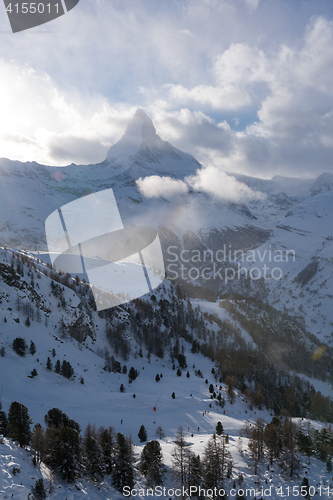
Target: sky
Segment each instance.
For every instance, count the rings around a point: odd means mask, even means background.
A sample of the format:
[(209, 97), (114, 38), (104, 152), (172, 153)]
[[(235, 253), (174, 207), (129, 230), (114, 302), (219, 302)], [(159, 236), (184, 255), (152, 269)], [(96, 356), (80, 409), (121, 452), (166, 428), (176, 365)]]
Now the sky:
[(119, 140), (136, 109), (141, 107), (151, 117), (160, 137), (195, 157), (204, 167), (268, 178), (279, 175), (315, 178), (323, 172), (333, 172), (333, 5), (331, 0), (82, 0), (67, 14), (40, 27), (13, 34), (4, 7), (0, 4), (0, 157), (63, 166), (71, 163), (88, 164), (103, 161), (110, 146)]

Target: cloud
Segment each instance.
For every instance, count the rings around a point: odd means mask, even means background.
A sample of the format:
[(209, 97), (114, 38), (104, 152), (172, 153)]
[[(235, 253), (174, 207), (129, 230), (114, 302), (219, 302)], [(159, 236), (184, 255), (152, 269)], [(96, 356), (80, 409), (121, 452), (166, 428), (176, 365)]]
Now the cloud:
[(128, 105), (111, 106), (103, 96), (94, 95), (89, 98), (74, 91), (66, 91), (58, 87), (48, 74), (44, 72), (39, 72), (26, 65), (22, 67), (15, 63), (0, 59), (0, 72), (2, 76), (0, 83), (0, 105), (2, 117), (0, 124), (0, 138), (1, 156), (23, 161), (35, 161), (46, 164), (65, 165), (69, 163), (97, 163), (104, 160), (108, 149), (111, 144), (119, 139), (128, 121), (133, 115), (135, 108)]
[(259, 4), (259, 0), (245, 0), (245, 2), (249, 8), (251, 10), (255, 10), (257, 9)]
[(161, 197), (170, 198), (174, 196), (187, 194), (189, 187), (198, 192), (203, 192), (216, 199), (225, 201), (236, 202), (243, 202), (252, 199), (264, 199), (265, 195), (261, 192), (252, 189), (246, 185), (238, 181), (233, 177), (228, 175), (216, 167), (210, 166), (197, 171), (195, 175), (185, 178), (185, 182), (181, 180), (173, 179), (169, 177), (150, 176), (136, 181), (140, 192), (147, 198), (157, 198)]
[(235, 202), (245, 201), (251, 199), (262, 199), (266, 196), (261, 192), (255, 191), (244, 184), (238, 181), (233, 177), (228, 175), (216, 167), (210, 166), (198, 171), (195, 176), (187, 177), (186, 181), (195, 191), (202, 191), (217, 199)]
[(234, 110), (250, 104), (251, 100), (249, 95), (242, 89), (235, 86), (229, 85), (219, 88), (207, 85), (200, 85), (190, 89), (188, 89), (180, 85), (167, 85), (168, 93), (168, 100), (169, 102), (185, 104), (193, 102), (203, 106), (207, 106), (215, 109)]
[[(276, 174), (314, 176), (323, 171), (332, 171), (333, 125), (333, 33), (331, 0), (316, 2), (259, 2), (255, 0), (196, 0), (161, 2), (153, 0), (138, 0), (134, 2), (91, 1), (79, 3), (77, 8), (46, 27), (54, 33), (37, 33), (41, 28), (15, 36), (2, 32), (0, 52), (0, 106), (1, 110), (0, 135), (0, 155), (24, 161), (33, 160), (46, 164), (87, 163), (102, 161), (108, 147), (120, 138), (136, 107), (142, 107), (152, 116), (159, 135), (197, 158), (201, 163), (230, 171), (270, 177)], [(0, 8), (0, 22), (9, 28), (5, 10)]]
[(169, 198), (174, 196), (185, 195), (188, 191), (188, 187), (185, 182), (167, 177), (161, 177), (154, 175), (155, 176), (150, 176), (143, 179), (139, 178), (136, 182), (140, 192), (147, 198), (157, 198), (162, 197)]

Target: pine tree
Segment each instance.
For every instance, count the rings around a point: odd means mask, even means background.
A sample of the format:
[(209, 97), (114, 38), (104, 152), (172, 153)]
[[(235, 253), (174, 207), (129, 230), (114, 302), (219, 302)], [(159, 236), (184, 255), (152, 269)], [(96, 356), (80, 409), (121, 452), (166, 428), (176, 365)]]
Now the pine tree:
[(47, 358), (46, 369), (48, 370), (52, 370), (52, 364), (50, 358), (50, 357)]
[(110, 426), (108, 429), (101, 427), (98, 432), (98, 440), (101, 447), (102, 453), (102, 458), (105, 469), (105, 474), (111, 474), (113, 468), (114, 462), (115, 444), (114, 433), (114, 429)]
[(30, 426), (32, 422), (28, 410), (24, 405), (17, 402), (12, 402), (9, 409), (8, 414), (8, 424), (9, 436), (15, 441), (17, 441), (20, 447), (27, 447), (30, 443), (31, 435)]
[(220, 421), (219, 420), (216, 426), (216, 433), (219, 437), (220, 436), (223, 434), (224, 430), (222, 425)]
[(159, 382), (160, 381), (160, 377), (158, 373), (155, 378), (156, 382)]
[(102, 449), (99, 443), (97, 438), (97, 434), (94, 427), (92, 427), (89, 422), (85, 430), (85, 436), (84, 440), (83, 445), (85, 460), (85, 469), (87, 476), (91, 479), (95, 481), (100, 481), (105, 473), (105, 469), (103, 461), (102, 453)]
[(188, 487), (192, 486), (196, 486), (198, 489), (200, 485), (201, 487), (202, 481), (202, 466), (201, 462), (200, 457), (199, 455), (195, 456), (191, 451), (190, 454), (188, 458), (189, 467), (188, 476)]
[(124, 486), (128, 486), (131, 490), (134, 485), (134, 480), (133, 457), (132, 446), (122, 433), (118, 433), (116, 437), (115, 450), (115, 461), (113, 469), (112, 478), (114, 487), (119, 491), (122, 492)]
[(0, 401), (0, 435), (3, 435), (5, 438), (7, 435), (7, 426), (8, 422), (6, 413), (2, 410), (2, 404)]
[(134, 367), (131, 367), (128, 374), (129, 380), (130, 383), (134, 381), (137, 378), (138, 374), (137, 370), (134, 369)]
[(15, 338), (12, 345), (14, 351), (19, 355), (23, 357), (23, 355), (24, 357), (26, 352), (27, 346), (24, 339), (22, 338)]
[(71, 365), (68, 361), (64, 360), (62, 363), (61, 368), (61, 375), (68, 379), (70, 379), (74, 374), (74, 370)]
[(149, 442), (145, 445), (141, 454), (141, 460), (140, 467), (141, 471), (146, 478), (147, 482), (147, 486), (153, 488), (158, 485), (162, 484), (163, 480), (163, 474), (164, 470), (163, 463), (162, 450), (161, 446), (158, 441), (154, 440)]
[(25, 325), (28, 327), (30, 327), (30, 323), (31, 325), (30, 321), (29, 316), (28, 316), (25, 322)]
[(175, 399), (175, 392), (173, 392), (171, 397), (173, 398), (171, 399)]
[(144, 442), (147, 441), (147, 436), (148, 438), (147, 432), (144, 426), (145, 425), (141, 425), (138, 435), (138, 436), (140, 440), (140, 442)]
[(58, 374), (60, 374), (61, 370), (61, 367), (60, 360), (57, 360), (55, 366), (55, 372)]
[(125, 392), (125, 388), (123, 384), (123, 382), (120, 387), (120, 391), (121, 393)]
[(45, 488), (43, 478), (39, 479), (38, 479), (35, 484), (32, 488), (32, 493), (34, 500), (44, 500), (47, 498), (47, 494)]
[(182, 374), (181, 370), (179, 369), (181, 368), (178, 368), (176, 373), (178, 377), (179, 375), (179, 378)]
[(68, 481), (68, 483), (73, 482), (79, 476), (82, 466), (81, 443), (81, 438), (79, 432), (72, 428), (66, 426), (59, 429), (59, 459), (58, 468), (63, 479)]
[(32, 340), (29, 347), (29, 351), (31, 355), (34, 355), (36, 352), (36, 347), (33, 341)]

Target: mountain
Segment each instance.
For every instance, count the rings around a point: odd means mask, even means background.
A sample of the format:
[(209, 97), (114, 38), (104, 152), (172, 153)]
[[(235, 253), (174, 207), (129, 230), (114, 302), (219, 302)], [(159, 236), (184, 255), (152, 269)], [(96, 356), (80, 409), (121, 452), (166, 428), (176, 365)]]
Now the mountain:
[[(266, 195), (243, 203), (212, 199), (207, 193), (191, 191), (181, 196), (146, 199), (135, 181), (151, 175), (183, 180), (202, 167), (196, 160), (159, 138), (149, 116), (138, 110), (119, 142), (111, 147), (104, 162), (94, 165), (72, 165), (64, 168), (0, 160), (0, 237), (2, 242), (15, 248), (0, 248), (0, 430), (11, 403), (17, 401), (27, 406), (34, 424), (45, 422), (44, 417), (51, 408), (58, 408), (82, 426), (82, 438), (86, 424), (113, 426), (115, 431), (131, 437), (137, 466), (135, 474), (136, 487), (146, 488), (146, 482), (138, 466), (143, 445), (137, 437), (140, 426), (145, 425), (149, 440), (157, 439), (157, 428), (162, 426), (165, 436), (158, 436), (166, 465), (165, 486), (173, 488), (172, 453), (177, 429), (182, 425), (190, 451), (205, 460), (205, 447), (220, 421), (228, 437), (227, 447), (234, 462), (223, 482), (228, 494), (233, 487), (257, 488), (258, 481), (273, 490), (255, 496), (279, 499), (279, 485), (299, 488), (301, 479), (290, 469), (300, 461), (299, 474), (304, 472), (315, 493), (330, 482), (331, 457), (320, 446), (328, 432), (319, 421), (333, 422), (332, 383), (333, 343), (331, 313), (333, 290), (333, 252), (332, 219), (333, 191), (325, 188), (331, 180), (300, 180), (276, 176), (269, 180), (229, 173), (239, 182)], [(157, 229), (163, 244), (167, 279), (150, 294), (108, 310), (97, 312), (90, 286), (78, 275), (74, 277), (51, 268), (48, 258), (44, 230), (45, 219), (51, 212), (76, 199), (109, 188), (113, 189), (124, 225), (147, 225)], [(8, 437), (0, 438), (0, 492), (4, 499), (11, 495), (26, 499), (37, 478), (56, 482), (51, 498), (123, 498), (111, 485), (110, 474), (97, 484), (85, 476), (86, 462), (74, 486), (66, 483), (43, 463), (34, 466), (32, 449), (20, 450)], [(255, 432), (264, 437), (264, 427), (274, 416), (282, 419), (266, 429), (279, 433), (279, 459), (271, 456), (267, 439), (259, 445), (264, 451), (259, 463), (254, 463)], [(15, 339), (23, 339), (27, 346), (23, 357), (15, 349)], [(313, 442), (310, 466), (301, 441)], [(293, 416), (293, 421), (283, 419), (283, 415)], [(135, 380), (128, 376), (135, 371)]]
[[(65, 204), (87, 194), (109, 188), (113, 188), (122, 219), (126, 225), (149, 225), (159, 230), (165, 246), (171, 241), (182, 247), (185, 240), (193, 240), (192, 245), (199, 243), (201, 247), (206, 247), (208, 243), (218, 248), (220, 240), (224, 237), (227, 244), (233, 244), (240, 248), (252, 248), (266, 240), (270, 232), (267, 228), (254, 223), (255, 218), (244, 204), (234, 204), (213, 200), (207, 194), (190, 192), (187, 196), (175, 198), (171, 201), (165, 197), (157, 199), (146, 199), (140, 192), (136, 183), (139, 178), (153, 175), (166, 176), (182, 180), (189, 175), (194, 175), (201, 166), (195, 159), (160, 139), (150, 118), (143, 111), (138, 110), (118, 143), (111, 147), (104, 162), (93, 165), (71, 165), (61, 168), (40, 165), (34, 162), (21, 163), (8, 160), (0, 160), (0, 211), (1, 215), (0, 240), (3, 245), (33, 249), (46, 250), (44, 223), (48, 215)], [(238, 228), (244, 228), (246, 235), (244, 239)]]
[[(226, 297), (233, 293), (256, 296), (287, 309), (297, 311), (304, 319), (306, 327), (325, 342), (333, 342), (330, 322), (324, 317), (329, 310), (329, 298), (333, 293), (331, 252), (332, 174), (322, 174), (316, 179), (301, 179), (276, 176), (269, 180), (229, 172), (238, 182), (264, 194), (262, 198), (233, 203), (216, 199), (203, 192), (195, 192), (191, 188), (187, 194), (173, 197), (145, 198), (138, 188), (137, 179), (153, 176), (166, 177), (182, 181), (203, 167), (191, 156), (184, 153), (159, 137), (151, 120), (142, 110), (138, 110), (128, 125), (120, 141), (113, 145), (102, 163), (89, 165), (72, 165), (62, 168), (41, 165), (34, 162), (23, 163), (4, 159), (0, 160), (0, 243), (10, 247), (47, 252), (44, 224), (47, 217), (63, 205), (88, 194), (109, 188), (113, 189), (124, 226), (150, 226), (158, 231), (163, 247), (166, 271), (170, 279), (176, 279), (194, 296), (204, 298)], [(252, 272), (249, 284), (245, 285), (242, 279), (238, 279), (238, 263), (243, 274)], [(230, 266), (229, 250), (233, 254), (238, 249), (240, 257)], [(316, 271), (303, 286), (303, 273), (308, 276), (307, 267)], [(251, 269), (259, 268), (264, 287)], [(283, 279), (273, 279), (270, 273), (275, 269), (276, 276), (282, 272)], [(295, 261), (285, 255), (288, 250), (295, 253)], [(269, 278), (265, 278), (263, 268), (269, 266)], [(278, 262), (278, 251), (283, 252), (283, 262)], [(322, 311), (316, 306), (322, 304)]]
[(329, 173), (322, 173), (316, 180), (310, 190), (312, 196), (315, 196), (316, 194), (328, 192), (333, 190), (333, 174)]
[(157, 175), (165, 175), (177, 178), (183, 178), (194, 173), (197, 169), (201, 168), (200, 163), (191, 156), (181, 151), (159, 137), (151, 120), (143, 110), (138, 109), (134, 117), (127, 127), (125, 132), (121, 140), (109, 149), (105, 162), (108, 169), (117, 179), (121, 180), (121, 175), (125, 172), (130, 173), (133, 178), (139, 178), (140, 176)]

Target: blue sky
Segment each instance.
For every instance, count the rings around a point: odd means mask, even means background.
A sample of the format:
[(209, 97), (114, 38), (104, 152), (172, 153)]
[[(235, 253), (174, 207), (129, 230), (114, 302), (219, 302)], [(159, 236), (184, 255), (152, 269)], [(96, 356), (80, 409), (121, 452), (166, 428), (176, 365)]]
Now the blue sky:
[(4, 7), (0, 9), (0, 106), (2, 118), (0, 122), (0, 156), (23, 161), (31, 160), (54, 165), (98, 162), (103, 160), (110, 145), (117, 141), (136, 108), (141, 107), (150, 115), (161, 137), (196, 157), (204, 165), (268, 178), (276, 174), (315, 177), (324, 171), (333, 171), (333, 7), (330, 0), (82, 0), (71, 12), (47, 25), (12, 35)]

